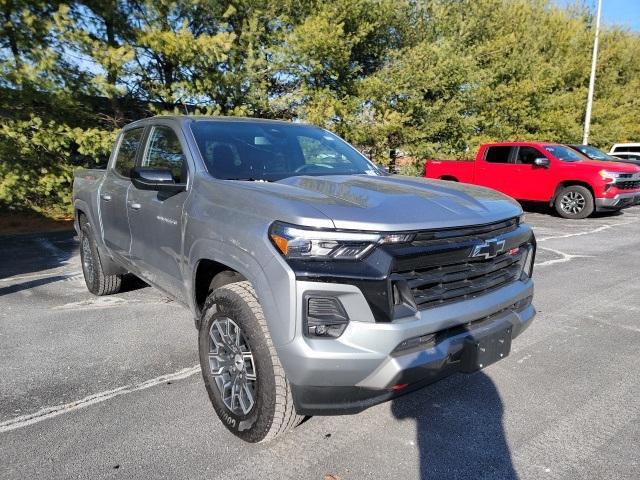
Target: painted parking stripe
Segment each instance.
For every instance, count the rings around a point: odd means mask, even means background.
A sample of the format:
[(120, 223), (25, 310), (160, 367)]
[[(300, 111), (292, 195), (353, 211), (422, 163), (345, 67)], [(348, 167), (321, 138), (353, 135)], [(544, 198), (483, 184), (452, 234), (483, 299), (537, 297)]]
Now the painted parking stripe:
[(0, 423), (0, 433), (6, 432), (26, 427), (54, 417), (109, 400), (113, 398), (153, 387), (169, 381), (173, 381), (187, 378), (192, 376), (200, 371), (200, 365), (185, 368), (176, 372), (154, 378), (137, 384), (120, 387), (115, 389), (94, 394), (69, 403), (43, 408), (33, 413), (13, 418)]
[(571, 233), (558, 235), (554, 235), (546, 237), (538, 238), (537, 241), (540, 242), (551, 240), (559, 239), (563, 239), (594, 234), (616, 227), (629, 225), (635, 223), (637, 223), (637, 219), (635, 219), (630, 221), (611, 224), (606, 224), (591, 230)]

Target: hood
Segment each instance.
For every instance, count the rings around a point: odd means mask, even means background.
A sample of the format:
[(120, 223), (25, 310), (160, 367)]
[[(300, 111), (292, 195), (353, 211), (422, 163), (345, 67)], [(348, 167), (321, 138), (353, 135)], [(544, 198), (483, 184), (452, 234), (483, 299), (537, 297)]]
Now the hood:
[(588, 166), (596, 168), (599, 170), (604, 169), (611, 171), (615, 171), (627, 173), (635, 173), (640, 171), (640, 168), (636, 165), (626, 162), (622, 160), (618, 161), (584, 160), (577, 162), (566, 162), (567, 165)]
[(251, 185), (262, 192), (309, 204), (329, 218), (338, 229), (386, 231), (415, 230), (452, 227), (491, 223), (520, 215), (522, 211), (518, 203), (506, 196), (490, 189), (463, 184), (414, 177), (392, 176), (351, 175), (347, 176), (305, 176), (291, 177), (272, 183), (255, 182)]

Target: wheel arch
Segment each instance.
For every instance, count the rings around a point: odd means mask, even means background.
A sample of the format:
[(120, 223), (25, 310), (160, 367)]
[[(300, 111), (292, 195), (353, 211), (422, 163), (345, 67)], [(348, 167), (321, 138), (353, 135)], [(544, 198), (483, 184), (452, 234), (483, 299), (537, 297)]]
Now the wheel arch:
[(217, 261), (206, 258), (201, 258), (196, 264), (194, 268), (193, 290), (194, 304), (196, 306), (198, 317), (201, 312), (207, 297), (211, 291), (230, 283), (246, 280), (245, 276), (239, 272), (225, 264)]
[(90, 206), (84, 201), (77, 198), (74, 203), (74, 227), (77, 233), (80, 234), (80, 225), (79, 221), (81, 216), (85, 216), (93, 227), (95, 224)]
[(573, 186), (581, 186), (587, 188), (591, 194), (595, 202), (595, 193), (593, 187), (587, 182), (579, 180), (567, 180), (559, 183), (558, 184), (555, 189), (552, 197), (549, 203), (550, 206), (554, 206), (557, 198), (561, 190), (566, 187)]
[(81, 236), (81, 226), (80, 221), (82, 217), (86, 218), (93, 234), (93, 239), (96, 245), (99, 260), (106, 275), (121, 275), (127, 273), (127, 269), (115, 261), (104, 244), (102, 238), (100, 224), (96, 224), (92, 216), (91, 210), (86, 202), (78, 199), (74, 203), (74, 227), (78, 236)]
[(459, 181), (455, 176), (449, 175), (444, 175), (439, 178), (439, 179), (444, 181), (448, 181), (459, 182)]
[[(231, 244), (210, 239), (199, 239), (192, 246), (188, 255), (191, 274), (187, 289), (190, 307), (198, 325), (200, 320), (203, 295), (205, 299), (212, 281), (219, 275), (227, 275), (226, 279), (220, 279), (220, 285), (246, 279), (252, 285), (265, 316), (271, 337), (276, 347), (290, 342), (295, 334), (295, 322), (287, 320), (295, 317), (295, 279), (290, 278), (274, 266), (272, 261), (265, 268), (248, 252)], [(273, 293), (278, 292), (277, 298)]]

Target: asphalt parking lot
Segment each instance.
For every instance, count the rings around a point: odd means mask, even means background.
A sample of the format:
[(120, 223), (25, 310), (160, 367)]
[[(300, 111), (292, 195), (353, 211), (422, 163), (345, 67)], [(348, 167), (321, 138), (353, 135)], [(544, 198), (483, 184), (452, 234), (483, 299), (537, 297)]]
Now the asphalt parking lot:
[(526, 214), (538, 237), (535, 303), (539, 312), (532, 327), (514, 342), (510, 356), (479, 373), (453, 376), (421, 391), (352, 416), (311, 418), (286, 437), (266, 445), (247, 445), (228, 433), (212, 411), (197, 365), (196, 334), (189, 312), (154, 290), (131, 281), (127, 292), (110, 297), (94, 297), (86, 291), (81, 274), (77, 244), (70, 233), (0, 238), (0, 478), (97, 478), (322, 479), (331, 474), (343, 480), (362, 479), (520, 478), (525, 479), (586, 478), (638, 479), (640, 470), (640, 206), (618, 215), (607, 215), (575, 222), (535, 211)]

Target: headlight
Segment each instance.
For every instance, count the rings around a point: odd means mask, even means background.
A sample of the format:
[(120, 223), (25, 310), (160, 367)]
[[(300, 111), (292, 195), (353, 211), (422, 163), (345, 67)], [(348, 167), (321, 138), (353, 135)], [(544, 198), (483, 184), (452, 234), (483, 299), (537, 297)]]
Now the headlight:
[(411, 241), (413, 234), (401, 233), (385, 234), (361, 232), (345, 232), (329, 230), (315, 230), (274, 221), (269, 231), (269, 236), (272, 242), (281, 254), (288, 259), (311, 259), (326, 260), (330, 259), (343, 260), (356, 260), (361, 258), (371, 251), (377, 244), (388, 243), (401, 243)]
[(624, 172), (616, 172), (605, 170), (603, 169), (598, 172), (602, 179), (605, 180), (609, 180), (611, 181), (607, 183), (613, 183), (619, 178), (624, 175)]

